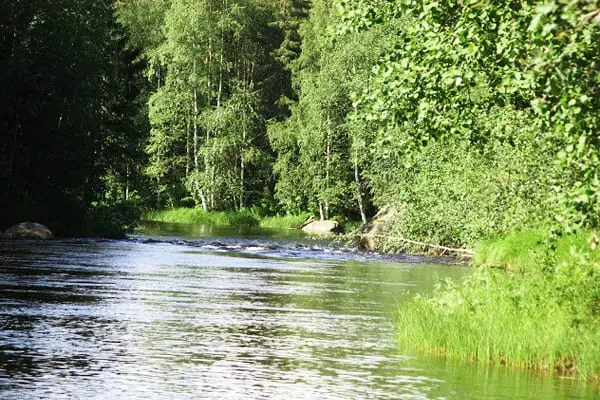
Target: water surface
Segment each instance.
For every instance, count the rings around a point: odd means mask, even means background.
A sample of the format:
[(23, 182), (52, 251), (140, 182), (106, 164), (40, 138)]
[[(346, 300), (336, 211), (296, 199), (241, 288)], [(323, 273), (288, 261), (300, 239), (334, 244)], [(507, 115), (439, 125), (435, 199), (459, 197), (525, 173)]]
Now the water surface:
[(439, 276), (460, 280), (470, 269), (418, 257), (390, 257), (362, 253), (299, 237), (295, 233), (195, 230), (184, 232), (172, 227), (120, 241), (95, 240), (19, 241), (0, 241), (0, 399), (10, 399), (468, 399), (598, 399), (597, 389), (571, 380), (523, 372), (453, 362), (414, 354), (402, 354), (396, 347), (391, 319), (399, 302), (417, 292), (432, 291)]

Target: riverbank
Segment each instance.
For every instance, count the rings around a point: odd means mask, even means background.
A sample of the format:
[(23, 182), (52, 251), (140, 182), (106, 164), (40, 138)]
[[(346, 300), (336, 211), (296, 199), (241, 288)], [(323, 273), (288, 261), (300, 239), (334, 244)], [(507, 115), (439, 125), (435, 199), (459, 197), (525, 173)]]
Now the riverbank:
[(594, 380), (600, 379), (600, 344), (597, 339), (600, 335), (600, 257), (595, 249), (597, 238), (589, 232), (553, 238), (542, 230), (519, 233), (508, 237), (484, 241), (477, 246), (473, 263), (479, 268), (460, 285), (447, 281), (439, 284), (438, 290), (431, 296), (421, 296), (408, 300), (400, 307), (396, 321), (399, 343), (404, 348), (484, 363), (531, 369)]
[(52, 209), (48, 210), (42, 206), (35, 208), (31, 208), (26, 205), (12, 213), (5, 213), (0, 220), (0, 232), (4, 231), (17, 224), (25, 222), (35, 222), (45, 226), (57, 237), (75, 238), (86, 237), (99, 237), (117, 239), (125, 238), (127, 234), (133, 231), (139, 222), (141, 214), (140, 208), (135, 202), (129, 201), (107, 203), (93, 203), (86, 208), (80, 205), (71, 205), (70, 213), (65, 214), (63, 210), (59, 211)]
[(177, 208), (166, 210), (156, 210), (148, 212), (142, 215), (142, 219), (150, 221), (176, 223), (192, 223), (218, 225), (247, 226), (259, 226), (260, 223), (256, 216), (248, 212), (242, 211), (204, 212), (203, 210), (194, 208)]
[[(142, 215), (143, 220), (160, 222), (181, 223), (190, 223), (227, 226), (259, 227), (281, 229), (298, 229), (309, 217), (308, 213), (299, 214), (275, 215), (266, 215), (258, 209), (250, 209), (238, 211), (207, 211), (197, 208), (176, 208), (167, 210), (153, 210)], [(360, 222), (341, 218), (340, 223), (343, 231), (346, 232), (359, 228)]]

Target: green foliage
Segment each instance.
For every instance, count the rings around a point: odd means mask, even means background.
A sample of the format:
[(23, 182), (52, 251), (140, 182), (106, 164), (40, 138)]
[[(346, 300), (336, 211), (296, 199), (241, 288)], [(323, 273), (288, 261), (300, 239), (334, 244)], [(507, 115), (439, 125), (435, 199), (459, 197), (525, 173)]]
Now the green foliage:
[(600, 298), (598, 255), (585, 244), (584, 236), (562, 238), (555, 244), (556, 251), (549, 251), (537, 241), (545, 236), (539, 232), (525, 232), (515, 236), (489, 242), (483, 245), (481, 263), (508, 263), (514, 267), (510, 274), (498, 269), (480, 268), (460, 286), (449, 282), (441, 284), (436, 293), (429, 298), (421, 297), (409, 301), (400, 307), (397, 319), (398, 336), (402, 345), (435, 353), (482, 362), (530, 368), (597, 379), (600, 371), (600, 347), (595, 339), (600, 332), (600, 310), (597, 303)]
[[(322, 207), (340, 211), (370, 189), (373, 202), (380, 207), (396, 203), (405, 211), (395, 230), (414, 239), (446, 244), (468, 244), (491, 233), (507, 232), (529, 222), (532, 226), (557, 214), (565, 227), (594, 226), (596, 218), (594, 140), (578, 137), (597, 128), (595, 117), (581, 112), (594, 109), (596, 38), (598, 28), (590, 19), (591, 3), (502, 2), (494, 1), (482, 8), (478, 2), (435, 1), (426, 3), (368, 0), (360, 1), (315, 1), (308, 20), (301, 26), (302, 54), (291, 67), (300, 96), (289, 120), (270, 126), (270, 140), (279, 157), (274, 167), (278, 178), (276, 196), (290, 209), (299, 203), (314, 211)], [(359, 178), (353, 180), (352, 165), (357, 167)], [(567, 128), (572, 134), (561, 134)]]
[[(133, 45), (140, 46), (148, 67), (148, 76), (156, 85), (149, 101), (150, 139), (146, 148), (150, 160), (144, 171), (153, 181), (157, 207), (179, 205), (183, 198), (191, 198), (205, 209), (240, 209), (262, 198), (264, 181), (270, 186), (271, 155), (265, 137), (265, 119), (280, 111), (272, 105), (288, 85), (270, 81), (274, 75), (286, 80), (283, 67), (272, 58), (271, 53), (280, 43), (273, 20), (277, 18), (275, 5), (268, 1), (248, 1), (184, 0), (162, 1), (150, 6), (150, 12), (146, 14), (143, 0), (138, 0), (132, 3), (120, 3), (120, 16), (131, 32)], [(142, 23), (149, 20), (159, 26), (147, 27)]]
[(93, 236), (99, 236), (119, 238), (125, 237), (125, 233), (132, 232), (136, 227), (141, 215), (139, 205), (132, 201), (122, 201), (109, 205), (102, 204), (100, 205), (94, 205), (89, 211), (83, 227), (84, 231), (77, 233)]
[(358, 209), (354, 164), (361, 170), (365, 161), (359, 155), (358, 143), (360, 138), (347, 123), (347, 114), (352, 110), (351, 93), (361, 91), (367, 86), (371, 65), (376, 61), (378, 52), (383, 44), (380, 40), (385, 31), (375, 31), (365, 35), (354, 35), (330, 41), (329, 29), (336, 24), (336, 17), (332, 7), (333, 1), (314, 1), (308, 20), (301, 26), (302, 48), (301, 55), (292, 65), (294, 82), (299, 94), (298, 103), (292, 107), (290, 119), (269, 125), (269, 136), (271, 145), (278, 155), (274, 168), (277, 175), (276, 196), (290, 212), (298, 208), (305, 208), (326, 218), (333, 213), (352, 214)]
[(554, 170), (550, 153), (533, 154), (530, 143), (521, 142), (522, 146), (514, 146), (507, 143), (492, 142), (481, 150), (477, 150), (461, 141), (439, 140), (428, 144), (414, 159), (416, 167), (407, 167), (401, 164), (395, 167), (396, 175), (392, 177), (374, 175), (371, 179), (373, 186), (388, 204), (396, 201), (400, 203), (402, 211), (394, 221), (394, 228), (408, 238), (417, 238), (428, 243), (440, 243), (453, 246), (465, 245), (470, 246), (476, 241), (498, 233), (508, 233), (521, 228), (539, 224), (549, 219), (554, 205), (548, 201), (548, 180)]
[(600, 251), (590, 251), (591, 247), (595, 248), (597, 239), (596, 233), (587, 231), (580, 231), (576, 234), (564, 234), (558, 235), (551, 233), (549, 228), (540, 228), (540, 229), (520, 231), (505, 237), (497, 237), (481, 241), (475, 246), (476, 254), (473, 260), (474, 265), (484, 266), (499, 267), (509, 270), (538, 268), (542, 269), (549, 263), (559, 265), (567, 265), (583, 253), (589, 262), (600, 263)]
[(353, 96), (354, 111), (349, 118), (350, 126), (366, 127), (372, 131), (357, 141), (367, 154), (363, 174), (372, 188), (374, 203), (380, 206), (397, 202), (406, 211), (395, 229), (404, 235), (419, 240), (450, 244), (469, 244), (479, 238), (517, 228), (529, 220), (535, 226), (540, 220), (556, 215), (567, 231), (582, 226), (597, 226), (597, 145), (594, 136), (598, 129), (598, 120), (595, 111), (599, 33), (594, 2), (539, 1), (523, 2), (489, 1), (484, 7), (479, 2), (443, 0), (424, 3), (380, 0), (340, 1), (338, 22), (330, 28), (335, 41), (385, 28), (397, 32), (386, 40), (386, 47), (373, 67), (370, 85)]
[(292, 0), (290, 1), (284, 1), (280, 3), (278, 20), (274, 24), (283, 32), (283, 39), (278, 49), (273, 52), (277, 59), (287, 68), (300, 56), (302, 39), (299, 32), (299, 29), (303, 20), (306, 19), (310, 5), (308, 0)]
[(142, 219), (150, 221), (168, 222), (175, 223), (187, 223), (217, 225), (246, 226), (259, 226), (267, 228), (288, 229), (295, 229), (302, 225), (308, 216), (308, 212), (296, 215), (289, 214), (285, 215), (265, 215), (265, 210), (253, 206), (252, 208), (235, 211), (212, 211), (206, 212), (198, 208), (181, 208), (159, 211), (151, 211), (145, 214)]

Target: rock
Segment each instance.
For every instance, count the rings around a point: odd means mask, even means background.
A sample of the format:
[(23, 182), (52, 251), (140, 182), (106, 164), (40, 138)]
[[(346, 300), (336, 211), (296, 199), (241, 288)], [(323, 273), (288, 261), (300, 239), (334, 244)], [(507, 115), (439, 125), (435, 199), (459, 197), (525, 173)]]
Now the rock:
[(306, 224), (301, 228), (304, 232), (317, 235), (328, 235), (333, 233), (339, 230), (340, 225), (337, 221), (329, 220), (322, 220), (318, 221), (312, 221)]
[(384, 207), (366, 224), (362, 225), (359, 229), (360, 238), (359, 241), (359, 248), (366, 250), (376, 250), (378, 241), (379, 241), (381, 235), (385, 235), (390, 231), (394, 216), (396, 215), (396, 210), (389, 207)]
[(15, 225), (3, 232), (0, 237), (4, 238), (17, 239), (51, 239), (54, 237), (50, 229), (43, 225), (38, 223), (28, 222), (24, 222)]

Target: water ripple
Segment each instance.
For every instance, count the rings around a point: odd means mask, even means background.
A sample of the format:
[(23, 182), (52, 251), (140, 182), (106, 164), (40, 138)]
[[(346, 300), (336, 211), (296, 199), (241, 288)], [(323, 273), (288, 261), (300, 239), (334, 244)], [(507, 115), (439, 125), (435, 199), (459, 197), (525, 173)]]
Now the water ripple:
[(432, 290), (436, 275), (460, 278), (468, 269), (426, 265), (420, 257), (415, 265), (402, 258), (391, 261), (380, 255), (363, 254), (322, 244), (284, 243), (260, 239), (173, 239), (136, 237), (125, 241), (70, 240), (41, 243), (0, 241), (0, 399), (8, 399), (342, 399), (538, 398), (589, 397), (596, 393), (543, 378), (470, 369), (441, 360), (400, 354), (396, 348), (390, 316), (400, 301), (413, 292)]

